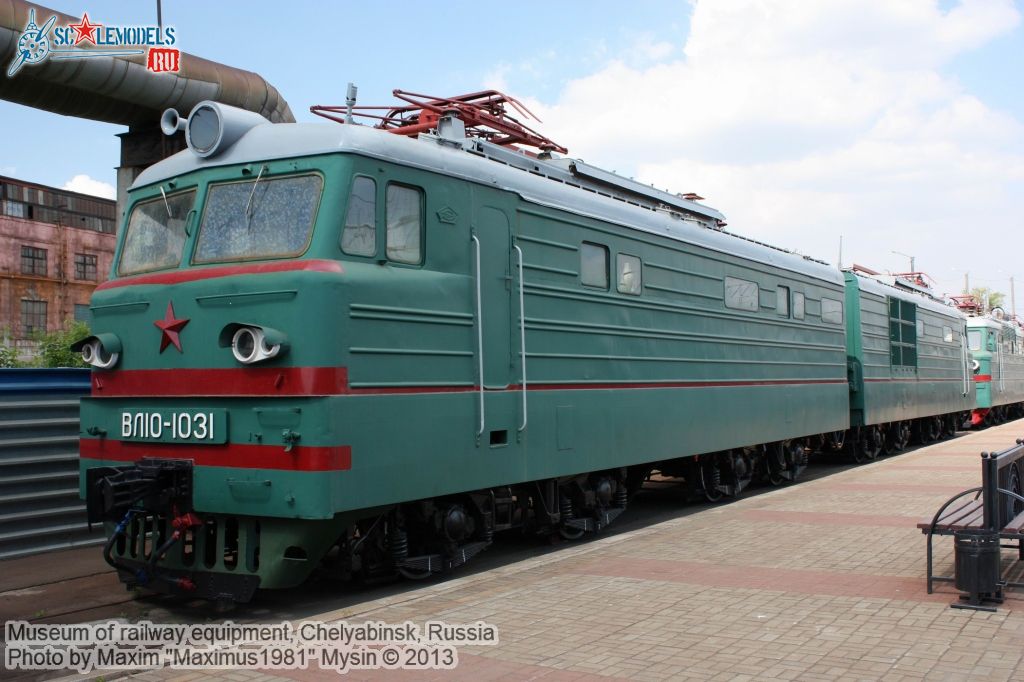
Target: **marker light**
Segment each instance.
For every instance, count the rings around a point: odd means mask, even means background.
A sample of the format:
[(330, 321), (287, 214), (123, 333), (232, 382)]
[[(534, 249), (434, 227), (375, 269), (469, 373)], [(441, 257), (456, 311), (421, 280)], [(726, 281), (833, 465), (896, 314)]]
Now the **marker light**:
[(235, 331), (231, 343), (232, 352), (236, 360), (243, 364), (253, 364), (270, 359), (278, 355), (281, 350), (281, 345), (268, 343), (264, 330), (258, 327), (242, 326)]
[(120, 357), (121, 345), (117, 337), (111, 334), (101, 334), (101, 335), (89, 337), (78, 342), (72, 346), (72, 350), (79, 351), (84, 362), (97, 369), (110, 369), (116, 365)]

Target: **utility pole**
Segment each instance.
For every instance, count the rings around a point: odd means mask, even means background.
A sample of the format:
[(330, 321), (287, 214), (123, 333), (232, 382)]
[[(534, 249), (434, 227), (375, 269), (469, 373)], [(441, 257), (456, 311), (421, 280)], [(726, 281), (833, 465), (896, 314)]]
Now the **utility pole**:
[(1010, 278), (1010, 290), (1011, 310), (1011, 314), (1014, 319), (1016, 318), (1015, 291), (1014, 282), (1014, 278), (1012, 275)]
[(970, 293), (969, 282), (969, 272), (965, 272), (964, 277), (964, 288), (963, 293), (966, 295)]
[(839, 235), (839, 248), (838, 261), (839, 269), (842, 270), (843, 266), (843, 235)]
[(915, 265), (915, 257), (909, 254), (907, 254), (897, 251), (892, 251), (893, 254), (900, 255), (908, 258), (910, 262), (910, 272), (916, 272)]

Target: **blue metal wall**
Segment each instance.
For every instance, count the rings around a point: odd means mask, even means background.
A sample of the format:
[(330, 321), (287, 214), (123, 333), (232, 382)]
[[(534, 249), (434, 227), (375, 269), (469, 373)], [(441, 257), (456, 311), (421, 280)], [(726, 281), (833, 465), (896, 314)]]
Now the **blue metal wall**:
[(90, 535), (86, 527), (84, 505), (78, 494), (79, 398), (89, 393), (89, 371), (73, 369), (0, 369), (0, 559), (102, 542), (102, 533), (99, 527)]

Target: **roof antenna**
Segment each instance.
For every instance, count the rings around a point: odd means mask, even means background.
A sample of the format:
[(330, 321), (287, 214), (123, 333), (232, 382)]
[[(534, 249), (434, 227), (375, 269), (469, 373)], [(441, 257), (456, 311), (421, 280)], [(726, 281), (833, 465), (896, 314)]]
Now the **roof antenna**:
[(357, 87), (354, 83), (349, 82), (347, 87), (346, 104), (346, 111), (345, 122), (350, 125), (353, 124), (353, 116), (352, 112), (357, 100)]

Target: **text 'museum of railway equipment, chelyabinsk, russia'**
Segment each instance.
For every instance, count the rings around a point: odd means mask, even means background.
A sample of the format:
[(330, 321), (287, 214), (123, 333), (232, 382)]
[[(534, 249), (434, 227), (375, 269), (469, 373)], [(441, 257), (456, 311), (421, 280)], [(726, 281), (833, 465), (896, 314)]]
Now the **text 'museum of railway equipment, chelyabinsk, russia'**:
[[(1021, 416), (1024, 399), (1024, 337), (1015, 323), (939, 300), (910, 280), (848, 271), (727, 232), (722, 214), (689, 195), (673, 195), (566, 157), (566, 151), (509, 115), (522, 105), (492, 90), (445, 100), (395, 91), (407, 104), (391, 108), (313, 107), (339, 123), (270, 124), (259, 115), (206, 101), (183, 119), (170, 110), (161, 121), (167, 134), (184, 131), (189, 148), (145, 170), (132, 185), (111, 277), (93, 296), (94, 335), (77, 345), (93, 370), (91, 397), (82, 400), (81, 487), (92, 520), (106, 525), (105, 556), (128, 585), (212, 599), (249, 600), (257, 589), (293, 587), (320, 565), (343, 578), (425, 577), (464, 564), (505, 530), (575, 539), (611, 524), (651, 472), (684, 479), (691, 493), (713, 499), (737, 494), (755, 478), (777, 485), (796, 480), (814, 452), (847, 450), (858, 462), (947, 436), (962, 424)], [(370, 116), (374, 125), (353, 124), (353, 115)]]

